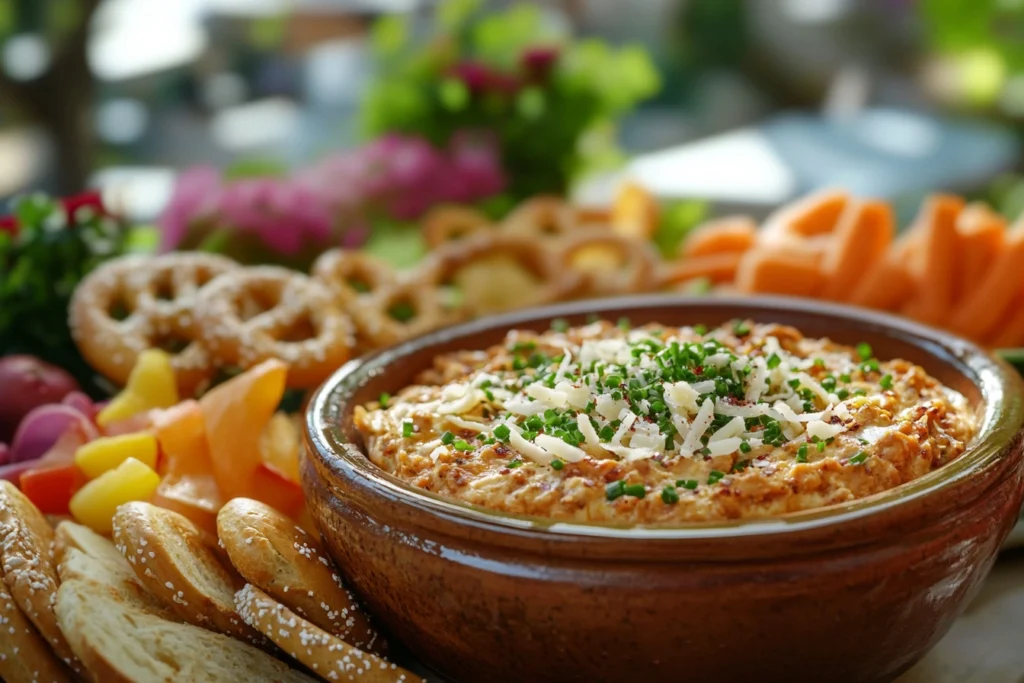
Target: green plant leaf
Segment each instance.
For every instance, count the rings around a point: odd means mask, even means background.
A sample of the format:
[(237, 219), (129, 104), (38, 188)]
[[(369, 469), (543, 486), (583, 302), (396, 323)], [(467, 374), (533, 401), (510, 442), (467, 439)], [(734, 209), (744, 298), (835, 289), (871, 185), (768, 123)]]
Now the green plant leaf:
[(435, 15), (437, 23), (443, 30), (453, 33), (459, 32), (462, 28), (479, 9), (481, 5), (481, 0), (445, 0), (437, 5)]
[(464, 110), (469, 102), (470, 94), (468, 89), (462, 81), (454, 78), (447, 78), (440, 82), (438, 90), (438, 95), (441, 102), (445, 109), (452, 112), (458, 112)]
[(374, 51), (379, 57), (386, 58), (393, 57), (399, 53), (407, 43), (409, 36), (409, 20), (407, 16), (399, 14), (384, 15), (374, 23), (371, 32), (371, 43)]

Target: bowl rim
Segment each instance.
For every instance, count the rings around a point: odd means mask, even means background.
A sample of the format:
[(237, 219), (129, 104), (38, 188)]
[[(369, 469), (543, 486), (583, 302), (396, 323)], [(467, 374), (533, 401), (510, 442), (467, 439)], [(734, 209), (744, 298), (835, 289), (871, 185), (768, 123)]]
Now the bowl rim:
[[(361, 479), (359, 483), (374, 493), (440, 519), (496, 531), (538, 533), (555, 540), (595, 538), (622, 541), (712, 540), (806, 532), (853, 523), (915, 506), (943, 491), (969, 481), (974, 475), (997, 464), (1024, 427), (1024, 384), (1015, 370), (974, 343), (953, 334), (887, 313), (842, 304), (781, 296), (737, 296), (703, 297), (658, 294), (586, 300), (526, 309), (441, 328), (343, 364), (317, 391), (306, 408), (306, 444), (336, 472)], [(466, 349), (473, 349), (472, 338), (480, 334), (558, 318), (601, 315), (601, 311), (672, 306), (712, 310), (732, 307), (752, 310), (754, 320), (776, 313), (824, 316), (855, 322), (865, 330), (911, 344), (926, 353), (949, 364), (975, 385), (981, 396), (979, 428), (965, 452), (954, 461), (898, 487), (849, 502), (771, 517), (647, 526), (610, 522), (574, 522), (505, 512), (463, 502), (415, 487), (374, 465), (363, 450), (343, 436), (338, 417), (353, 408), (335, 399), (340, 391), (352, 392), (381, 373), (396, 359), (457, 339), (467, 339)]]

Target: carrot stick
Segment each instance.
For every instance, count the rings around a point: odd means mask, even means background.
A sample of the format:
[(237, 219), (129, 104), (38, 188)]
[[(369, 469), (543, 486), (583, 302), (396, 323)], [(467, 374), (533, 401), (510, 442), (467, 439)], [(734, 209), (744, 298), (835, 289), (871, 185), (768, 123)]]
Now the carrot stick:
[(961, 213), (957, 222), (957, 230), (960, 240), (959, 255), (955, 262), (956, 274), (954, 280), (954, 301), (959, 302), (978, 284), (1003, 247), (1006, 234), (1006, 219), (983, 203), (970, 203)]
[(851, 198), (846, 192), (839, 190), (824, 190), (812, 194), (782, 208), (767, 219), (763, 231), (766, 237), (774, 237), (785, 233), (806, 237), (832, 232)]
[(1004, 325), (998, 326), (987, 345), (993, 348), (1015, 348), (1024, 344), (1024, 297), (1019, 293), (1011, 305), (1009, 318)]
[(914, 282), (915, 294), (905, 307), (904, 312), (911, 317), (930, 324), (938, 324), (946, 320), (952, 308), (954, 285), (954, 265), (958, 251), (957, 218), (964, 206), (963, 199), (950, 195), (933, 195), (925, 200), (912, 229), (920, 234), (920, 247), (911, 254), (909, 269)]
[(916, 247), (919, 237), (916, 233), (910, 231), (899, 238), (884, 256), (871, 266), (847, 300), (856, 305), (884, 310), (894, 310), (912, 293), (914, 284), (907, 268), (907, 260), (909, 255)]
[(757, 232), (757, 224), (752, 218), (745, 216), (728, 216), (702, 224), (693, 230), (684, 240), (680, 249), (680, 254), (685, 257), (701, 256), (729, 252), (744, 252), (755, 244)]
[(739, 252), (710, 254), (684, 258), (668, 265), (664, 274), (661, 279), (663, 286), (669, 286), (697, 278), (707, 278), (715, 283), (729, 282), (734, 279), (743, 254)]
[(968, 337), (988, 339), (1006, 316), (1020, 290), (1024, 274), (1024, 220), (1019, 220), (1007, 234), (1004, 247), (977, 284), (958, 306), (950, 322), (952, 329)]
[(747, 251), (742, 257), (736, 275), (735, 285), (738, 291), (752, 293), (771, 293), (798, 296), (813, 296), (821, 289), (822, 279), (819, 255), (812, 250), (799, 248), (796, 244), (783, 247), (765, 246)]
[(875, 200), (850, 203), (840, 220), (833, 237), (835, 244), (825, 255), (822, 264), (822, 272), (827, 283), (823, 295), (825, 299), (844, 300), (850, 296), (858, 283), (873, 265), (883, 258), (893, 238), (894, 220), (892, 211), (888, 204)]

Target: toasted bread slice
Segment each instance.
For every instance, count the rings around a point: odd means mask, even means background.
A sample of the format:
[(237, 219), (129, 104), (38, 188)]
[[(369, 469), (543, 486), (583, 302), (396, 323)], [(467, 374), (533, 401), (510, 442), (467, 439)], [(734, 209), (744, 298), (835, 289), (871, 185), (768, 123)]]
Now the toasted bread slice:
[(147, 503), (135, 502), (119, 507), (112, 522), (115, 546), (128, 561), (138, 578), (148, 590), (186, 622), (232, 636), (262, 647), (267, 641), (242, 621), (234, 606), (234, 593), (240, 587), (204, 540), (204, 535), (193, 523), (180, 514)]
[(301, 618), (286, 607), (252, 585), (247, 585), (235, 595), (239, 612), (249, 625), (261, 631), (282, 650), (326, 680), (357, 680), (363, 683), (408, 683), (422, 680), (417, 676), (375, 655), (359, 650)]
[(59, 627), (53, 608), (59, 580), (53, 556), (54, 530), (37, 507), (10, 482), (0, 480), (0, 572), (15, 603), (61, 659), (78, 673), (80, 666)]
[(96, 680), (106, 683), (164, 682), (219, 683), (226, 681), (244, 681), (248, 683), (310, 683), (311, 679), (255, 648), (230, 637), (188, 624), (171, 622), (137, 608), (124, 600), (116, 590), (85, 581), (71, 580), (61, 585), (57, 598), (56, 612), (61, 626), (69, 635), (72, 647)]
[(146, 589), (124, 559), (118, 556), (118, 564), (108, 559), (100, 559), (86, 554), (76, 548), (69, 548), (65, 553), (59, 568), (61, 582), (76, 581), (93, 584), (114, 590), (124, 601), (139, 610), (147, 612), (171, 621), (180, 621), (177, 615)]
[(62, 521), (55, 527), (54, 540), (54, 557), (58, 564), (62, 562), (67, 551), (73, 548), (93, 558), (107, 560), (116, 564), (123, 564), (124, 560), (112, 542), (107, 538), (85, 526), (71, 521)]
[(354, 597), (344, 586), (336, 569), (320, 543), (286, 516), (266, 504), (246, 498), (236, 498), (225, 505), (218, 515), (218, 530), (221, 541), (235, 567), (246, 580), (321, 629), (358, 648), (381, 655), (386, 655), (387, 649), (384, 639), (378, 636), (369, 619)]
[(61, 683), (75, 680), (74, 675), (60, 660), (18, 608), (4, 582), (0, 581), (0, 679), (11, 682), (28, 681), (36, 681), (40, 683)]

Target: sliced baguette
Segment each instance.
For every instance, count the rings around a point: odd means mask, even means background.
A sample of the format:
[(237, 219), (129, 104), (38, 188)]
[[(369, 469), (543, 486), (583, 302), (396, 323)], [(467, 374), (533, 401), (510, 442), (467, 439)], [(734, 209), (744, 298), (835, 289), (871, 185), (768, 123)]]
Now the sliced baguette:
[(120, 506), (113, 519), (113, 533), (116, 547), (128, 561), (137, 577), (147, 589), (186, 622), (231, 636), (255, 645), (264, 646), (267, 642), (259, 633), (247, 626), (237, 613), (234, 603), (234, 593), (240, 586), (204, 540), (204, 535), (191, 521), (179, 514), (147, 503), (135, 502)]
[(248, 624), (262, 632), (281, 649), (325, 680), (332, 681), (359, 681), (363, 683), (410, 683), (423, 680), (414, 674), (380, 657), (353, 647), (302, 618), (252, 585), (246, 585), (235, 597), (239, 611)]
[(244, 681), (248, 683), (309, 683), (311, 679), (255, 648), (230, 637), (187, 624), (172, 622), (138, 608), (123, 598), (115, 589), (86, 581), (71, 580), (62, 584), (57, 595), (56, 613), (61, 627), (70, 637), (72, 648), (96, 680), (106, 683), (176, 683), (182, 681), (193, 683), (219, 683), (225, 681)]
[(233, 565), (246, 580), (318, 627), (360, 649), (386, 657), (388, 650), (386, 642), (373, 627), (367, 614), (343, 583), (333, 563), (320, 543), (288, 517), (262, 502), (244, 498), (235, 498), (220, 510), (217, 520), (219, 536)]

